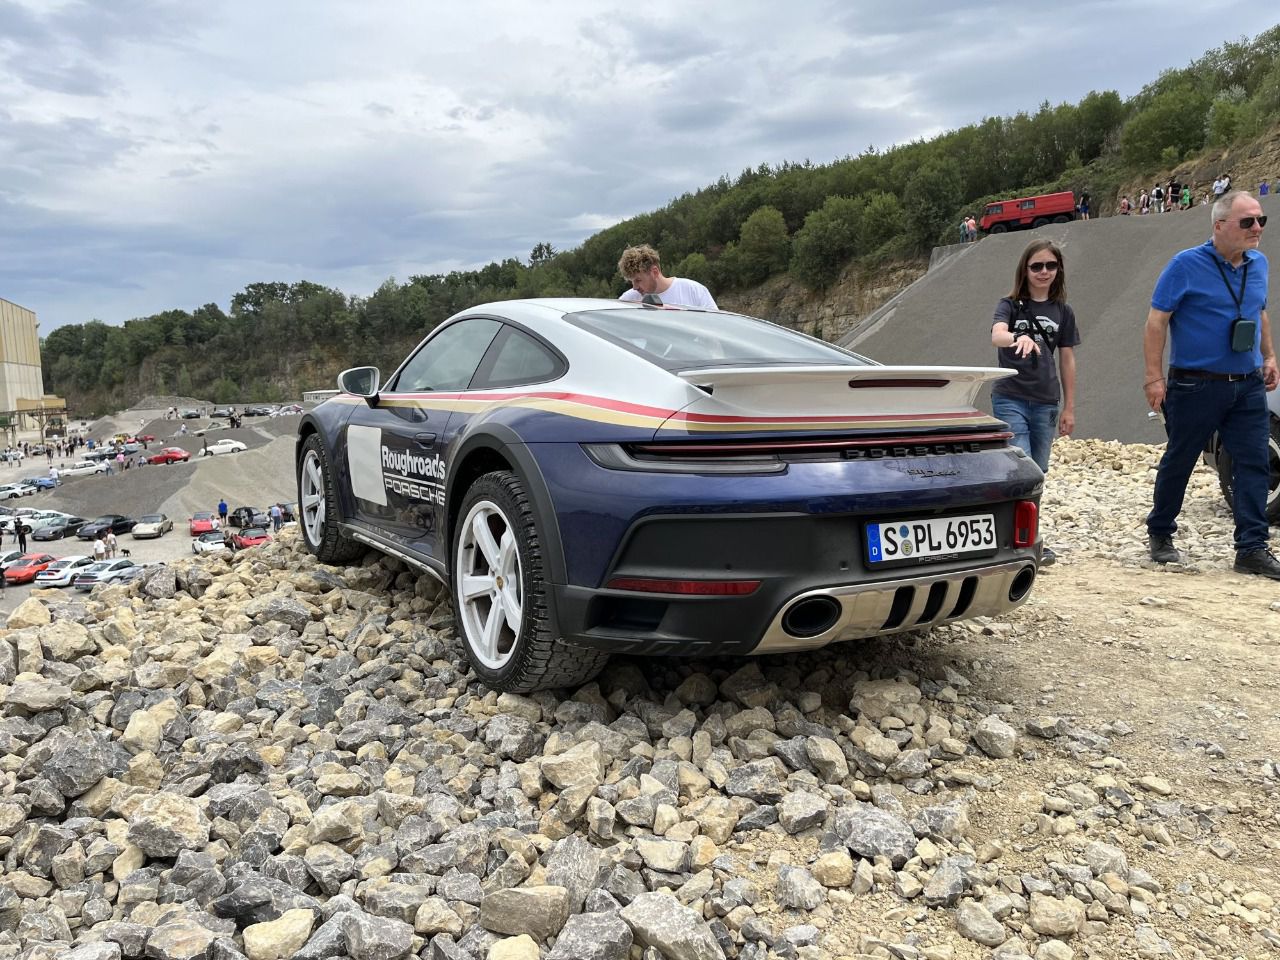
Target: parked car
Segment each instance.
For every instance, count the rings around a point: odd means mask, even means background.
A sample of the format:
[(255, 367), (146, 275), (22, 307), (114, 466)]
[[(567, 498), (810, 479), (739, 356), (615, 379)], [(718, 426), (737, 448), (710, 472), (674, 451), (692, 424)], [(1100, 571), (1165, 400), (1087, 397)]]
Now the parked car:
[(234, 415), (234, 411), (229, 407), (215, 407), (211, 412), (211, 417), (216, 418), (228, 418)]
[(37, 574), (45, 569), (58, 558), (46, 553), (29, 553), (8, 565), (3, 572), (6, 580), (10, 584), (28, 583), (34, 580)]
[(0, 484), (0, 499), (12, 499), (24, 496), (32, 495), (37, 491), (34, 486), (20, 482), (12, 482), (10, 483)]
[(25, 459), (25, 455), (21, 449), (10, 449), (8, 450), (0, 451), (0, 460), (5, 461), (11, 461), (16, 462)]
[(210, 433), (214, 433), (231, 429), (230, 425), (226, 423), (216, 421), (194, 431), (193, 434), (198, 437), (204, 436)]
[(60, 469), (60, 473), (63, 478), (89, 475), (97, 473), (106, 473), (107, 465), (102, 458), (94, 459), (87, 458), (72, 463), (71, 465)]
[(200, 456), (211, 456), (219, 454), (234, 453), (241, 452), (247, 449), (247, 445), (240, 441), (229, 438), (222, 438), (208, 444), (200, 451)]
[(140, 434), (133, 438), (136, 442), (143, 443), (149, 443), (156, 442), (157, 438), (153, 435), (147, 434)]
[(254, 417), (259, 416), (270, 417), (276, 408), (272, 405), (251, 405), (244, 408), (244, 415)]
[(73, 516), (43, 518), (34, 529), (32, 535), (32, 539), (44, 541), (60, 539), (76, 534), (86, 521), (84, 518)]
[(0, 571), (7, 570), (9, 565), (19, 560), (26, 555), (24, 551), (19, 550), (15, 548), (7, 551), (0, 550)]
[(34, 521), (41, 519), (46, 516), (61, 515), (56, 511), (49, 511), (27, 507), (19, 507), (0, 517), (0, 531), (11, 533), (15, 524), (19, 519), (26, 522), (28, 526), (35, 526)]
[(132, 528), (131, 532), (133, 539), (153, 539), (158, 538), (173, 529), (173, 521), (162, 513), (143, 515)]
[[(1270, 391), (1265, 394), (1268, 410), (1269, 431), (1268, 440), (1269, 484), (1265, 505), (1267, 518), (1272, 525), (1280, 524), (1280, 391)], [(1208, 439), (1203, 455), (1204, 462), (1217, 472), (1221, 491), (1229, 508), (1234, 508), (1233, 469), (1232, 458), (1223, 446), (1219, 435), (1215, 433)]]
[(727, 312), (649, 306), (609, 300), (547, 300), (486, 303), (456, 315), (435, 328), (384, 383), (376, 367), (354, 367), (339, 375), (340, 394), (301, 417), (295, 459), (302, 541), (323, 563), (349, 563), (372, 544), (450, 583), (460, 643), (480, 682), (493, 689), (523, 692), (584, 684), (618, 651), (706, 654), (768, 654), (1001, 614), (1026, 601), (1038, 573), (1041, 472), (1011, 441), (1007, 425), (975, 408), (978, 392), (1009, 371), (960, 367), (886, 366), (773, 323)]
[(115, 457), (116, 452), (112, 449), (105, 447), (95, 447), (94, 449), (86, 451), (83, 456), (85, 460), (96, 463), (103, 462)]
[(53, 477), (41, 475), (23, 479), (17, 482), (28, 484), (36, 488), (37, 491), (42, 490), (51, 490), (56, 488), (59, 484), (59, 480), (55, 480)]
[(189, 520), (189, 531), (192, 536), (215, 531), (215, 520), (218, 518), (216, 512), (210, 511), (201, 511), (194, 514)]
[(147, 462), (154, 465), (161, 464), (171, 464), (177, 462), (186, 462), (190, 460), (190, 453), (184, 449), (177, 447), (166, 447), (157, 453), (147, 458)]
[(89, 540), (95, 539), (99, 534), (103, 534), (110, 530), (118, 535), (131, 531), (137, 520), (123, 515), (113, 514), (101, 516), (90, 522), (83, 525), (77, 533), (78, 539)]
[(39, 587), (65, 587), (70, 585), (74, 577), (86, 567), (94, 562), (92, 557), (80, 555), (74, 555), (57, 559), (45, 569), (37, 574), (35, 580), (35, 585)]
[(222, 532), (214, 531), (198, 534), (191, 542), (192, 552), (197, 555), (226, 552), (230, 549)]
[(303, 408), (297, 404), (288, 404), (275, 409), (270, 415), (274, 417), (296, 415), (303, 413)]
[(231, 538), (233, 547), (238, 550), (260, 545), (271, 541), (272, 537), (265, 527), (255, 526), (246, 526), (235, 532)]
[(236, 527), (257, 526), (270, 526), (270, 519), (267, 513), (260, 508), (249, 506), (239, 506), (230, 512), (228, 519), (229, 524)]
[(124, 575), (124, 571), (134, 566), (134, 562), (129, 559), (114, 559), (94, 562), (82, 568), (73, 578), (72, 585), (78, 590), (88, 591), (99, 585), (116, 582)]
[(179, 415), (182, 420), (190, 419), (196, 419), (201, 417), (200, 411), (195, 409), (182, 409)]

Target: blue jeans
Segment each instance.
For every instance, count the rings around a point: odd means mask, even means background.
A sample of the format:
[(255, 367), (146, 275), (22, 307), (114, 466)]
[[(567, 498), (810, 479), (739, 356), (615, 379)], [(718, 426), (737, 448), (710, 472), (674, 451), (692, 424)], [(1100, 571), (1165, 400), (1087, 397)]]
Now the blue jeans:
[(1269, 425), (1265, 389), (1261, 374), (1256, 371), (1243, 380), (1234, 382), (1172, 377), (1168, 380), (1164, 409), (1169, 440), (1158, 469), (1153, 498), (1153, 508), (1146, 520), (1150, 535), (1172, 536), (1177, 528), (1176, 518), (1181, 509), (1188, 480), (1211, 435), (1216, 431), (1233, 462), (1235, 545), (1237, 552), (1246, 553), (1266, 546), (1270, 535), (1265, 506), (1269, 484)]
[(1013, 432), (1012, 443), (1027, 453), (1043, 472), (1047, 473), (1052, 441), (1056, 435), (1059, 415), (1058, 405), (1036, 402), (993, 394), (991, 398), (993, 415), (1007, 423)]

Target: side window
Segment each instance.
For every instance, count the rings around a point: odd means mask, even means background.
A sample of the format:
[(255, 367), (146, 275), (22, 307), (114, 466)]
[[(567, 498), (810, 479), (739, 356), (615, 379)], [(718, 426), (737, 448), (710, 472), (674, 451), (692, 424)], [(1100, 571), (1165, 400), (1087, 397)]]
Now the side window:
[(409, 361), (396, 379), (394, 392), (452, 391), (466, 389), (487, 349), (501, 326), (497, 321), (485, 318), (472, 318), (454, 323), (431, 338)]
[(991, 205), (986, 208), (986, 213), (989, 215), (998, 215), (1003, 213), (1003, 209), (1002, 205)]
[(1034, 199), (1029, 200), (1025, 200), (1020, 202), (1020, 208), (1026, 210), (1030, 209), (1034, 209), (1036, 204)]
[(511, 326), (505, 326), (486, 358), (474, 386), (482, 388), (500, 387), (543, 382), (556, 378), (563, 373), (565, 365), (558, 356), (534, 338)]

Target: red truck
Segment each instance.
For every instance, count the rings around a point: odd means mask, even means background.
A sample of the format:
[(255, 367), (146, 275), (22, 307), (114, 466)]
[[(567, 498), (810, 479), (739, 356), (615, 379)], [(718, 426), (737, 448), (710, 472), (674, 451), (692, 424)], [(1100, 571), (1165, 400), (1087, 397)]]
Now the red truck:
[(1040, 227), (1050, 223), (1065, 223), (1075, 219), (1077, 208), (1075, 196), (1071, 190), (1057, 193), (1005, 200), (988, 204), (979, 223), (980, 227), (988, 233), (1000, 233), (1016, 229)]

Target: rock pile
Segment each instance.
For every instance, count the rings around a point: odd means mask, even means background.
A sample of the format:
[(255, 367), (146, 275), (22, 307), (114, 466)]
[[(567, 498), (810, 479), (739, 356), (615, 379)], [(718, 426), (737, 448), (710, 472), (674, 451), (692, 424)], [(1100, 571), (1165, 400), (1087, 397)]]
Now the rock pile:
[[(1016, 717), (943, 658), (920, 654), (918, 636), (880, 643), (861, 658), (849, 646), (765, 661), (615, 661), (597, 682), (562, 695), (498, 695), (470, 681), (456, 646), (448, 604), (435, 583), (382, 556), (343, 570), (317, 565), (288, 531), (272, 544), (232, 557), (197, 560), (79, 598), (36, 593), (12, 614), (0, 642), (0, 956), (42, 960), (422, 959), (427, 960), (816, 960), (1203, 956), (1209, 949), (1176, 924), (1212, 919), (1222, 937), (1248, 934), (1250, 949), (1280, 948), (1270, 894), (1201, 872), (1172, 890), (1144, 866), (1144, 858), (1192, 844), (1228, 864), (1241, 852), (1220, 827), (1225, 811), (1193, 802), (1157, 776), (1131, 776), (1112, 755), (1114, 741), (1134, 732), (1121, 721), (1093, 731), (1060, 716)], [(1000, 795), (1005, 778), (1045, 753), (1063, 758), (1062, 775), (1030, 798)], [(1089, 500), (1059, 490), (1057, 536), (1084, 554)], [(930, 643), (1004, 629), (1008, 623), (942, 627)], [(1085, 458), (1059, 453), (1064, 475)]]

